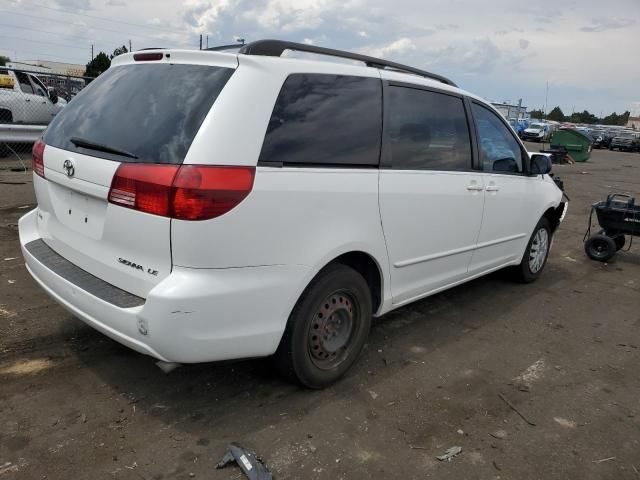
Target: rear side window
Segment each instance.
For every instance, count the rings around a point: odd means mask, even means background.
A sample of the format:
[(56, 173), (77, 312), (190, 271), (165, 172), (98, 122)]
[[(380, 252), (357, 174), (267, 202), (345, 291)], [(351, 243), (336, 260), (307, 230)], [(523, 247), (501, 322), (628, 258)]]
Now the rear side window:
[(391, 160), (393, 169), (405, 169), (418, 170), (422, 169), (448, 171), (467, 170), (471, 169), (472, 164), (471, 143), (465, 111), (462, 99), (446, 94), (412, 88), (391, 86), (389, 90), (388, 114)]
[[(54, 119), (43, 136), (45, 143), (60, 148), (110, 160), (149, 163), (178, 164), (182, 162), (202, 122), (234, 70), (227, 68), (198, 65), (172, 64), (136, 64), (112, 67), (83, 89)], [(78, 146), (71, 142), (72, 138), (78, 138), (119, 151), (128, 152), (138, 158), (133, 158)]]
[(380, 79), (351, 76), (316, 74), (293, 74), (286, 79), (277, 100), (266, 133), (260, 158), (261, 163), (281, 163), (285, 165), (350, 166), (378, 166), (382, 120), (382, 88)]

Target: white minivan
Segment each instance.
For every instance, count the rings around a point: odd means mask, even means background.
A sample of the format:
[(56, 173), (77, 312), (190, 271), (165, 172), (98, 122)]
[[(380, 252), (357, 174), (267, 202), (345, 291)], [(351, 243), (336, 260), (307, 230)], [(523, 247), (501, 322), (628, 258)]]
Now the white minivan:
[[(562, 193), (548, 174), (551, 166), (546, 156), (530, 157), (510, 126), (487, 102), (460, 89), (445, 77), (372, 57), (283, 41), (265, 40), (246, 45), (237, 52), (152, 50), (117, 56), (110, 69), (90, 84), (56, 117), (33, 150), (34, 185), (39, 206), (19, 220), (20, 240), (28, 271), (53, 298), (86, 323), (127, 346), (165, 362), (188, 363), (274, 355), (277, 367), (308, 387), (319, 388), (334, 382), (355, 362), (367, 339), (372, 317), (507, 266), (524, 282), (535, 280), (544, 269), (553, 233), (566, 212)], [(345, 57), (363, 64), (321, 61), (313, 55)], [(308, 59), (281, 57), (288, 50), (306, 51)]]

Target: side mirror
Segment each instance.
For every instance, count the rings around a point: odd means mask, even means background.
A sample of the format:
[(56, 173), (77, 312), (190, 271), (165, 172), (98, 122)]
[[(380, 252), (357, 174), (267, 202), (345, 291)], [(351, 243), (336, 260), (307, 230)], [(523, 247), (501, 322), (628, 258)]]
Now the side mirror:
[(47, 87), (47, 92), (50, 99), (53, 104), (56, 104), (58, 101), (58, 94), (55, 88), (53, 87)]
[(533, 175), (547, 174), (551, 172), (552, 168), (552, 163), (550, 157), (546, 155), (540, 154), (531, 154), (530, 169), (530, 173)]

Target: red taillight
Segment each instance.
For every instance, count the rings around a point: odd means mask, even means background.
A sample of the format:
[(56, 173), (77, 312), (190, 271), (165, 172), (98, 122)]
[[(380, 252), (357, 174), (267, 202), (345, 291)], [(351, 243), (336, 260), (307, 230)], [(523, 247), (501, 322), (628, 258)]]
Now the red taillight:
[(45, 143), (39, 138), (35, 143), (32, 150), (32, 170), (38, 175), (44, 178), (44, 163), (43, 156), (45, 147)]
[(252, 190), (255, 168), (251, 167), (225, 167), (221, 166), (122, 164), (114, 176), (109, 194), (109, 201), (114, 204), (148, 213), (185, 220), (202, 220), (214, 218), (223, 215), (239, 204)]

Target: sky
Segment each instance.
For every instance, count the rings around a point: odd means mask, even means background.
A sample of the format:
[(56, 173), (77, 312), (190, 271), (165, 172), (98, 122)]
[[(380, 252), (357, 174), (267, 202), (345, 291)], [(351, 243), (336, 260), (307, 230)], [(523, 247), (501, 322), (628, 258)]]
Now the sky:
[(492, 101), (522, 101), (529, 108), (544, 108), (548, 82), (548, 111), (558, 104), (566, 114), (587, 109), (598, 116), (630, 109), (632, 102), (640, 101), (640, 0), (483, 0), (104, 0), (0, 0), (0, 55), (7, 55), (14, 60), (44, 59), (84, 64), (91, 59), (91, 50), (110, 52), (131, 40), (134, 50), (149, 47), (198, 48), (200, 34), (208, 35), (210, 46), (232, 43), (238, 37), (250, 40), (273, 38), (303, 42), (383, 57), (447, 76), (463, 88)]

